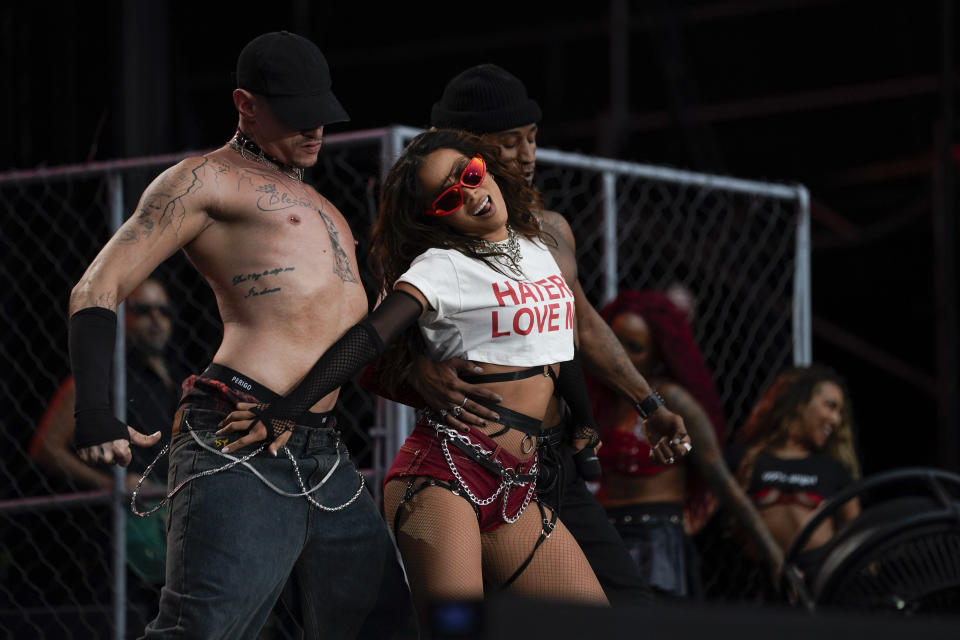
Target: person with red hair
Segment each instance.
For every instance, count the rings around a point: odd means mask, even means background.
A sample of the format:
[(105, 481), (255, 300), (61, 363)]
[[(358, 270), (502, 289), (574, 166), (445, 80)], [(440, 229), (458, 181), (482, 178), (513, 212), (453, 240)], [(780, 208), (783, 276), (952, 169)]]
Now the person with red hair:
[(589, 378), (591, 398), (603, 443), (598, 453), (603, 471), (599, 497), (642, 574), (657, 593), (675, 597), (698, 597), (701, 592), (692, 543), (688, 536), (704, 524), (714, 503), (711, 494), (736, 515), (753, 537), (774, 574), (779, 574), (784, 556), (754, 507), (725, 465), (719, 443), (724, 439), (725, 423), (721, 404), (713, 381), (695, 341), (685, 315), (664, 294), (653, 291), (623, 291), (600, 312), (623, 345), (636, 369), (659, 391), (668, 407), (683, 418), (694, 448), (684, 463), (665, 465), (652, 461), (649, 442), (633, 405), (593, 378)]

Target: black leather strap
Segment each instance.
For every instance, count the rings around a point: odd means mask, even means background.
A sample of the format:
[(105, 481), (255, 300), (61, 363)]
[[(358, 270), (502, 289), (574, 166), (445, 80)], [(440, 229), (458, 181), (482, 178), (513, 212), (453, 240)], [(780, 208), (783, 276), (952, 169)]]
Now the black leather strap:
[[(469, 458), (476, 463), (489, 472), (498, 477), (504, 477), (503, 468), (492, 460), (482, 457), (470, 446), (457, 439), (451, 439), (447, 441), (455, 446)], [(537, 478), (537, 474), (514, 474), (512, 477), (516, 483), (525, 483), (536, 482)]]
[(540, 375), (545, 375), (555, 380), (556, 378), (551, 367), (546, 365), (542, 366), (537, 366), (517, 371), (496, 373), (467, 375), (461, 376), (461, 380), (470, 384), (486, 383), (512, 381), (524, 379)]
[(664, 400), (656, 390), (652, 388), (651, 394), (639, 402), (635, 403), (634, 406), (641, 419), (645, 420), (657, 410), (657, 409), (665, 404)]

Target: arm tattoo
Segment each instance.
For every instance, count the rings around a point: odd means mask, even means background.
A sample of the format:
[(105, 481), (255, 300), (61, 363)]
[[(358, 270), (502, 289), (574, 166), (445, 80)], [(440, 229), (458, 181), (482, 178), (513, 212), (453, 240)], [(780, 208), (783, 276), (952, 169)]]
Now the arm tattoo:
[(117, 308), (117, 300), (115, 294), (111, 293), (104, 293), (96, 296), (94, 303), (94, 306), (101, 307), (115, 312)]
[(334, 265), (333, 272), (344, 282), (360, 283), (353, 272), (347, 255), (339, 242), (339, 234), (332, 220), (323, 212), (322, 208), (316, 209), (326, 225), (334, 253)]
[(696, 400), (687, 393), (680, 393), (672, 388), (667, 388), (665, 397), (671, 409), (682, 416), (694, 447), (691, 454), (709, 488), (723, 505), (727, 507), (746, 529), (748, 533), (759, 546), (768, 561), (774, 566), (782, 562), (782, 553), (759, 513), (731, 473), (727, 468), (709, 418)]
[(145, 198), (135, 216), (135, 225), (124, 229), (119, 239), (122, 243), (131, 244), (148, 237), (156, 230), (162, 232), (176, 222), (178, 230), (182, 226), (187, 210), (182, 201), (188, 194), (198, 192), (204, 186), (198, 172), (210, 161), (205, 157), (203, 162), (191, 169), (189, 177), (181, 173), (177, 173), (166, 176), (155, 186)]

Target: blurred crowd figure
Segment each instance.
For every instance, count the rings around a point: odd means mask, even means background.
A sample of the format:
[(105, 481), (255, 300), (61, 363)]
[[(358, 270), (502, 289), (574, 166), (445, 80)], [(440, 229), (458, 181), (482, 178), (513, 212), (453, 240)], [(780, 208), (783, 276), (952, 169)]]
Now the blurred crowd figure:
[[(129, 423), (140, 425), (150, 432), (161, 431), (161, 441), (149, 448), (132, 448), (133, 460), (125, 470), (127, 488), (132, 490), (149, 463), (154, 460), (165, 442), (169, 442), (172, 421), (180, 393), (180, 382), (186, 375), (185, 370), (172, 360), (167, 350), (173, 327), (173, 313), (168, 294), (159, 280), (151, 277), (135, 290), (126, 301), (124, 318), (126, 349), (126, 406)], [(74, 379), (70, 375), (58, 388), (39, 423), (30, 445), (30, 457), (60, 487), (73, 490), (113, 489), (112, 468), (108, 466), (94, 467), (84, 462), (76, 455), (73, 443), (74, 429)], [(167, 461), (165, 456), (158, 460), (148, 480), (153, 486), (166, 487)]]
[(674, 466), (652, 462), (649, 443), (633, 405), (616, 396), (610, 388), (591, 378), (592, 401), (604, 445), (598, 451), (603, 471), (599, 496), (643, 576), (657, 593), (672, 597), (699, 598), (702, 594), (698, 558), (689, 534), (698, 531), (715, 507), (714, 496), (736, 516), (759, 546), (772, 574), (779, 572), (783, 555), (763, 521), (724, 463), (721, 447), (726, 430), (722, 407), (711, 375), (694, 340), (688, 320), (690, 311), (682, 311), (663, 293), (652, 291), (623, 291), (600, 312), (623, 345), (636, 368), (657, 388), (670, 408), (683, 417), (694, 448), (688, 461)]
[[(823, 364), (792, 368), (780, 374), (759, 399), (747, 421), (735, 434), (735, 443), (731, 448), (731, 463), (743, 488), (751, 497), (781, 549), (786, 552), (805, 525), (825, 500), (860, 478), (860, 468), (854, 445), (854, 431), (849, 397), (844, 380), (833, 370)], [(834, 517), (821, 523), (791, 561), (809, 578), (821, 563), (824, 547), (841, 526), (857, 517), (861, 507), (854, 497), (839, 509)]]
[[(163, 437), (151, 448), (132, 448), (133, 460), (124, 470), (126, 491), (132, 491), (149, 464), (157, 458), (156, 464), (141, 489), (165, 489), (168, 469), (167, 455), (157, 457), (163, 445), (169, 442), (172, 422), (180, 393), (180, 382), (186, 375), (185, 369), (175, 362), (167, 349), (173, 329), (173, 312), (167, 291), (157, 278), (146, 279), (126, 300), (124, 320), (126, 351), (126, 407), (128, 419), (132, 424), (142, 425), (148, 432), (160, 431)], [(77, 456), (74, 445), (74, 380), (72, 375), (63, 381), (53, 396), (28, 447), (31, 458), (44, 474), (55, 492), (113, 489), (114, 482), (113, 469), (105, 465), (91, 467)], [(126, 509), (125, 518), (129, 602), (128, 629), (131, 633), (140, 630), (155, 610), (157, 589), (165, 579), (165, 508), (152, 518), (139, 518)], [(76, 585), (78, 597), (84, 597), (84, 586)]]

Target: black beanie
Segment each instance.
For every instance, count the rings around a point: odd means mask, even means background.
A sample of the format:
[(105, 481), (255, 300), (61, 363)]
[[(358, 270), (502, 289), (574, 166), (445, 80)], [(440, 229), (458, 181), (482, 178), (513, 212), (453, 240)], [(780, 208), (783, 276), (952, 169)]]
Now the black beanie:
[(440, 100), (433, 105), (431, 113), (431, 127), (461, 129), (479, 135), (496, 132), (539, 122), (542, 114), (539, 105), (528, 97), (525, 87), (520, 80), (499, 66), (492, 64), (481, 64), (459, 74), (446, 85)]

